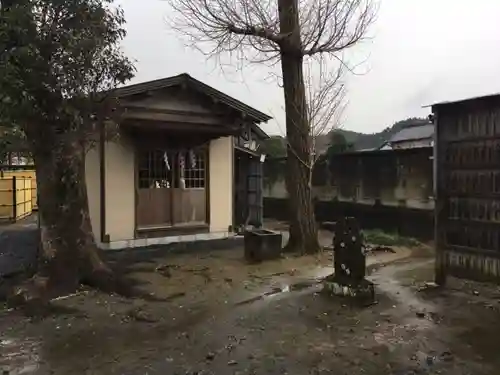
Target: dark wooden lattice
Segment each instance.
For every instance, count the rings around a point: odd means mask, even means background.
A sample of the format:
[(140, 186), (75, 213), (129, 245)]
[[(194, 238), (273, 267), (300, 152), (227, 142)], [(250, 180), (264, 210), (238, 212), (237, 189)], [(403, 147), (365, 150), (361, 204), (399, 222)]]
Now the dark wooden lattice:
[(205, 149), (198, 149), (178, 151), (170, 150), (167, 151), (155, 149), (157, 150), (149, 150), (139, 153), (139, 163), (138, 178), (139, 188), (143, 189), (148, 188), (159, 188), (180, 187), (190, 189), (205, 188), (206, 182), (206, 159), (207, 153)]

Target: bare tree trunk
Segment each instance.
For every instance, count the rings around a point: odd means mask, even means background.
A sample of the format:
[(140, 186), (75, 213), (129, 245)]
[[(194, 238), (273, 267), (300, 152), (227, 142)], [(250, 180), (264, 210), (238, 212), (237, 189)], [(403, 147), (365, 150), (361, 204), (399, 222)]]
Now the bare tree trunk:
[(286, 180), (289, 197), (290, 221), (290, 239), (284, 250), (297, 251), (304, 253), (313, 253), (319, 250), (313, 203), (312, 199), (308, 163), (310, 156), (310, 126), (307, 114), (307, 109), (303, 70), (303, 57), (301, 49), (300, 28), (298, 13), (298, 0), (279, 0), (279, 8), (281, 33), (290, 35), (283, 44), (281, 50), (281, 59), (285, 101), (286, 123), (286, 130), (288, 141), (286, 172)]
[[(311, 166), (311, 137), (329, 128), (341, 103), (344, 91), (340, 84), (341, 69), (335, 69), (336, 73), (322, 70), (320, 66), (328, 61), (338, 62), (341, 67), (345, 65), (342, 59), (343, 53), (365, 38), (369, 26), (373, 23), (376, 11), (374, 2), (354, 0), (313, 0), (309, 1), (289, 0), (261, 1), (193, 0), (169, 0), (176, 14), (170, 23), (193, 44), (199, 46), (206, 43), (211, 46), (205, 50), (208, 55), (223, 53), (240, 53), (246, 60), (262, 63), (281, 60), (285, 99), (287, 150), (287, 183), (290, 207), (290, 240), (284, 250), (298, 250), (302, 252), (316, 252), (319, 248), (309, 175)], [(315, 86), (312, 71), (309, 85), (305, 85), (304, 65), (316, 57), (319, 68), (318, 92), (311, 92), (309, 104), (305, 87)], [(280, 22), (275, 19), (278, 13)]]
[(85, 150), (81, 142), (60, 142), (55, 136), (49, 143), (46, 136), (38, 140), (32, 150), (36, 166), (37, 186), (40, 199), (38, 203), (41, 232), (41, 246), (39, 256), (39, 267), (33, 279), (17, 292), (17, 303), (21, 304), (33, 300), (42, 300), (46, 302), (49, 298), (77, 290), (81, 281), (108, 291), (115, 288), (113, 274), (101, 258), (93, 236), (88, 208), (88, 201), (85, 177)]

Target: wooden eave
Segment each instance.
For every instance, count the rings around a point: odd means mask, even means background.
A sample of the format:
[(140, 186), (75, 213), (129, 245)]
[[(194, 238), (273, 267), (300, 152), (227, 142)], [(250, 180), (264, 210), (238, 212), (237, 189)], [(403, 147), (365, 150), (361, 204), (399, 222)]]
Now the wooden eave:
[[(179, 86), (192, 89), (209, 97), (216, 103), (220, 103), (240, 113), (242, 118), (251, 122), (257, 123), (266, 122), (273, 118), (241, 102), (195, 79), (189, 75), (184, 73), (176, 76), (127, 86), (119, 88), (114, 90), (113, 95), (118, 98), (123, 99), (139, 94), (146, 94), (169, 87)], [(261, 136), (266, 135), (263, 131)]]
[(152, 108), (148, 107), (125, 107), (124, 112), (122, 115), (122, 120), (138, 120), (155, 121), (167, 123), (169, 122), (176, 123), (196, 124), (205, 125), (224, 126), (229, 123), (233, 122), (230, 118), (220, 115), (215, 115), (189, 111), (182, 111)]

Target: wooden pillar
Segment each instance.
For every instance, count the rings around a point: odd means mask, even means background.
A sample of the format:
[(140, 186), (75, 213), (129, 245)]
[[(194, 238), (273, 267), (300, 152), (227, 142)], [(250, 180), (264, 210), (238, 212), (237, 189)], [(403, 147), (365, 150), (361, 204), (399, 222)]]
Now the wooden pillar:
[(441, 220), (443, 205), (440, 191), (442, 184), (442, 177), (441, 162), (442, 158), (439, 154), (440, 134), (438, 115), (436, 112), (434, 115), (434, 129), (433, 164), (434, 172), (433, 170), (434, 183), (433, 181), (435, 205), (434, 214), (434, 232), (435, 252), (436, 256), (435, 263), (435, 282), (439, 285), (445, 285), (446, 283), (447, 275), (444, 244), (444, 233), (440, 233), (443, 228), (441, 228)]
[(16, 176), (13, 176), (12, 179), (12, 220), (14, 223), (17, 219), (17, 197), (16, 180)]

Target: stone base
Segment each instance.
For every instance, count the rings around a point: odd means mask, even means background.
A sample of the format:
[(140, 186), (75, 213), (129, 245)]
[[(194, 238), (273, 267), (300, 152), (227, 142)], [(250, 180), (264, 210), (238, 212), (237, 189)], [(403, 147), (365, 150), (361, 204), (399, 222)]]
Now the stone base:
[(268, 260), (279, 259), (281, 255), (282, 236), (281, 233), (263, 229), (253, 229), (255, 230), (245, 231), (244, 236), (244, 246), (245, 258), (250, 262), (259, 262)]
[(348, 297), (357, 302), (367, 305), (373, 304), (375, 301), (375, 297), (374, 284), (366, 279), (356, 283), (345, 280), (341, 280), (332, 275), (323, 280), (323, 290), (331, 295), (343, 297)]

